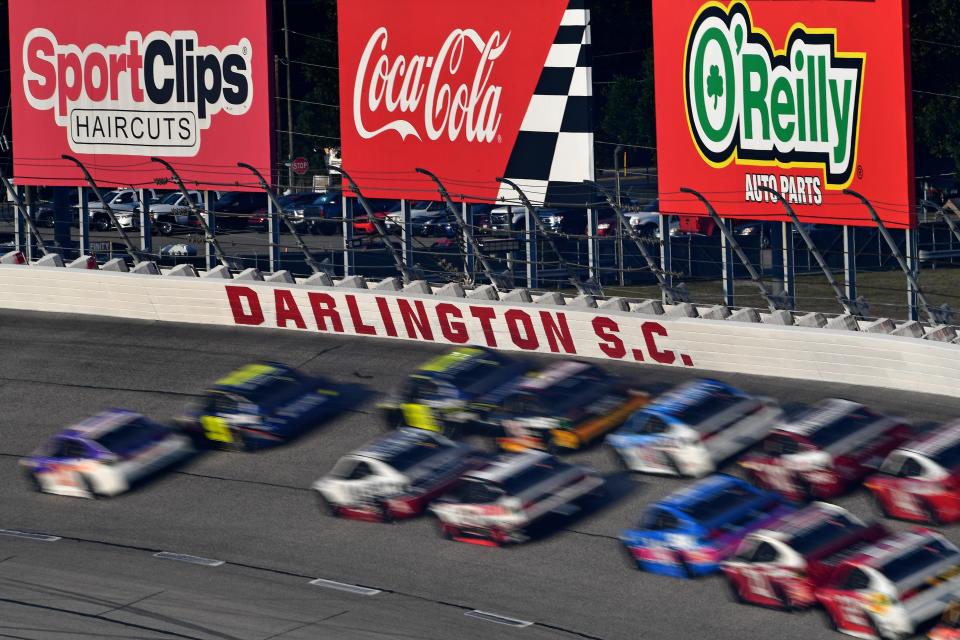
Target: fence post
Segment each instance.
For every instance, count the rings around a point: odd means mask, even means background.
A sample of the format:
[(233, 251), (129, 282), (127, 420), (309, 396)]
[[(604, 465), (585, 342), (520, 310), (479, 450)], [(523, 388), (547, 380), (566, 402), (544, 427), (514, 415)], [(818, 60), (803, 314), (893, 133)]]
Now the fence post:
[(856, 227), (845, 225), (843, 229), (844, 273), (844, 289), (845, 297), (849, 300), (855, 300), (857, 297), (857, 278), (856, 255)]
[(464, 269), (465, 273), (471, 282), (475, 281), (475, 258), (474, 245), (467, 238), (467, 227), (470, 233), (474, 232), (472, 211), (467, 203), (463, 202), (461, 205), (461, 214), (463, 222), (465, 228), (460, 231), (462, 238), (464, 249)]
[[(535, 218), (537, 214), (527, 207), (524, 214), (525, 230), (525, 248), (526, 268), (525, 268), (527, 288), (536, 288), (540, 286), (539, 282), (538, 265), (536, 222)], [(509, 221), (512, 229), (512, 213), (508, 213)]]
[(587, 255), (589, 271), (587, 276), (599, 283), (601, 282), (601, 269), (599, 247), (599, 242), (597, 234), (597, 228), (598, 224), (597, 215), (597, 210), (592, 207), (587, 209)]
[(401, 235), (403, 260), (404, 264), (407, 269), (412, 269), (415, 263), (415, 257), (413, 251), (413, 237), (410, 204), (409, 200), (401, 200)]
[(141, 250), (147, 253), (152, 253), (153, 249), (152, 244), (152, 237), (150, 213), (150, 200), (147, 189), (140, 189), (138, 195), (140, 202), (139, 222), (141, 239), (140, 246)]
[(672, 262), (672, 254), (671, 221), (670, 216), (661, 213), (659, 217), (660, 247), (660, 267), (663, 274), (665, 287), (661, 291), (661, 302), (668, 303), (672, 302), (668, 298), (668, 290), (673, 289), (674, 285)]
[(724, 304), (729, 307), (735, 305), (735, 282), (734, 265), (732, 244), (730, 238), (732, 234), (728, 220), (720, 218), (717, 222), (718, 230), (721, 234), (721, 256), (723, 296)]
[(78, 217), (80, 240), (80, 255), (90, 255), (90, 238), (89, 215), (89, 201), (87, 189), (83, 187), (77, 187), (78, 191)]
[[(204, 211), (205, 221), (207, 225), (209, 238), (205, 238), (204, 247), (206, 270), (211, 271), (215, 265), (214, 260), (216, 249), (215, 250), (216, 218), (215, 213), (212, 209), (212, 201), (211, 192), (207, 190), (203, 192), (204, 206)], [(225, 266), (228, 263), (224, 262)]]
[(342, 209), (343, 249), (343, 263), (344, 277), (354, 276), (355, 262), (353, 250), (354, 239), (353, 218), (353, 200), (346, 197), (345, 190), (341, 190)]
[(918, 233), (917, 229), (909, 228), (905, 230), (905, 258), (911, 277), (908, 278), (907, 299), (909, 320), (919, 320), (918, 299), (918, 292), (919, 286), (917, 281), (918, 275), (918, 262), (917, 258), (918, 250)]

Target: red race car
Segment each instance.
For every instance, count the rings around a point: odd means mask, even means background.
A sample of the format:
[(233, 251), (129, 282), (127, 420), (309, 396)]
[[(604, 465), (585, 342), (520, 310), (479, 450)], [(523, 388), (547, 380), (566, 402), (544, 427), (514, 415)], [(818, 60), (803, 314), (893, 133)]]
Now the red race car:
[(799, 501), (836, 497), (853, 487), (872, 471), (878, 468), (888, 454), (911, 438), (911, 428), (900, 419), (884, 416), (856, 402), (838, 399), (829, 399), (820, 402), (791, 423), (773, 431), (761, 442), (758, 452), (748, 456), (740, 462), (751, 480), (760, 486), (779, 493), (792, 500)]
[(960, 521), (960, 421), (941, 427), (922, 437), (906, 444), (890, 453), (877, 474), (870, 477), (864, 485), (871, 491), (880, 509), (885, 516), (913, 521), (939, 524)]
[(750, 533), (741, 543), (733, 557), (723, 562), (722, 569), (729, 583), (735, 601), (791, 611), (816, 605), (815, 589), (824, 584), (837, 564), (843, 559), (885, 536), (888, 531), (878, 523), (866, 524), (841, 507), (816, 501), (801, 510), (789, 514), (773, 523), (767, 528)]

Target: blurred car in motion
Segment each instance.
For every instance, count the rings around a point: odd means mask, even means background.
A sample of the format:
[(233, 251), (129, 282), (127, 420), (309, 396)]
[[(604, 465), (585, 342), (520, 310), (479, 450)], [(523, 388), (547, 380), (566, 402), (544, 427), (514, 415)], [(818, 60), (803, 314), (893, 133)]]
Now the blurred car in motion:
[(776, 491), (794, 501), (830, 498), (840, 495), (857, 484), (872, 471), (878, 468), (888, 454), (910, 438), (911, 430), (902, 420), (882, 415), (858, 403), (840, 399), (828, 399), (818, 403), (792, 422), (773, 431), (762, 441), (757, 452), (746, 457), (739, 463), (747, 472), (749, 478), (760, 486)]
[(740, 479), (724, 474), (717, 474), (702, 480), (690, 487), (680, 490), (649, 506), (641, 517), (638, 528), (625, 531), (622, 539), (632, 564), (639, 569), (672, 577), (687, 578), (718, 572), (721, 562), (732, 555), (746, 536), (752, 531), (766, 527), (779, 518), (793, 511), (775, 494), (766, 492)]
[(114, 496), (130, 489), (131, 485), (192, 455), (194, 451), (190, 439), (131, 411), (113, 409), (93, 416), (69, 427), (51, 438), (40, 448), (20, 462), (35, 489), (42, 492), (74, 497), (95, 498), (99, 496)]
[(826, 585), (817, 591), (817, 598), (826, 610), (833, 626), (840, 632), (862, 638), (877, 638), (881, 640), (899, 640), (914, 634), (918, 626), (939, 616), (950, 602), (960, 597), (960, 549), (935, 531), (916, 529), (885, 538), (841, 563), (834, 572)]
[(325, 379), (306, 375), (286, 365), (274, 363), (253, 363), (240, 368), (217, 381), (197, 404), (191, 405), (177, 421), (200, 442), (225, 449), (246, 450), (283, 442), (315, 426), (342, 411), (346, 404), (340, 389)]
[(449, 436), (456, 435), (471, 426), (499, 404), (515, 382), (529, 371), (529, 365), (524, 361), (482, 347), (462, 347), (430, 360), (412, 373), (399, 391), (378, 405), (384, 414), (388, 427), (408, 426), (443, 433)]
[(405, 428), (388, 434), (354, 452), (342, 457), (328, 474), (313, 484), (312, 488), (317, 492), (321, 508), (331, 515), (367, 520), (388, 521), (416, 516), (422, 513), (430, 502), (456, 484), (464, 473), (481, 465), (484, 459), (481, 454), (468, 445), (451, 440), (441, 435), (421, 430)]
[(488, 420), (502, 429), (504, 435), (496, 439), (499, 446), (506, 451), (520, 451), (528, 448), (545, 450), (555, 453), (560, 449), (579, 449), (599, 439), (622, 424), (633, 412), (647, 404), (649, 397), (646, 393), (628, 388), (623, 381), (596, 366), (578, 361), (561, 361), (549, 365), (544, 369), (518, 382), (504, 398), (500, 409), (493, 411)]
[(449, 539), (480, 544), (499, 545), (523, 542), (528, 539), (527, 529), (536, 522), (551, 514), (570, 515), (580, 510), (582, 501), (600, 496), (605, 480), (592, 469), (566, 463), (544, 452), (528, 451), (520, 454), (502, 454), (483, 468), (467, 473), (453, 491), (435, 501), (430, 508), (440, 521), (440, 534)]
[(785, 415), (774, 399), (752, 396), (722, 382), (702, 379), (688, 382), (659, 397), (642, 410), (634, 413), (620, 429), (606, 439), (625, 468), (634, 471), (682, 476), (703, 477), (715, 471), (720, 463), (741, 453), (761, 440)]
[(916, 440), (911, 441), (890, 453), (881, 466), (878, 473), (869, 477), (865, 483), (866, 488), (871, 491), (884, 516), (934, 524), (952, 523), (960, 520), (960, 421), (943, 426)]
[(930, 640), (960, 640), (960, 601), (954, 600), (947, 605), (942, 614), (940, 621), (928, 632), (927, 637)]
[(821, 502), (814, 502), (799, 511), (789, 514), (770, 524), (767, 528), (750, 533), (740, 544), (734, 556), (722, 563), (722, 568), (730, 586), (734, 599), (740, 602), (787, 610), (808, 608), (817, 604), (815, 590), (825, 583), (838, 563), (887, 535), (887, 531), (882, 525), (875, 523), (868, 524), (841, 507)]

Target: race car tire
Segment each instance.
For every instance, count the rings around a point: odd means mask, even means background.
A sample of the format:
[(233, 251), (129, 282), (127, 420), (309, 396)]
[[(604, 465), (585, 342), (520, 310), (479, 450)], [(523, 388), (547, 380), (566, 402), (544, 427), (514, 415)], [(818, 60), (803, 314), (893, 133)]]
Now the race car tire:
[(927, 500), (920, 500), (920, 507), (926, 523), (935, 526), (941, 526), (943, 523), (936, 510)]
[(881, 631), (874, 618), (870, 615), (866, 614), (869, 625), (875, 636), (881, 640), (903, 640), (908, 636), (902, 633), (886, 634)]
[(797, 611), (789, 597), (780, 585), (774, 584), (772, 590), (774, 595), (781, 604), (781, 610), (788, 613), (792, 613)]
[(391, 524), (396, 522), (388, 507), (384, 501), (377, 501), (374, 505), (377, 515), (382, 522)]
[(880, 513), (882, 517), (887, 518), (892, 518), (889, 512), (884, 501), (880, 497), (875, 494), (871, 492), (872, 501), (877, 509)]
[(453, 540), (457, 533), (459, 533), (459, 530), (451, 525), (447, 525), (441, 522), (438, 527), (438, 532), (441, 538), (448, 540)]
[(667, 465), (675, 475), (679, 478), (686, 478), (687, 474), (683, 473), (676, 459), (673, 455), (667, 453), (663, 453), (663, 456)]
[(45, 491), (41, 482), (37, 474), (32, 472), (25, 472), (24, 476), (29, 486), (35, 491), (40, 493), (44, 493)]
[(323, 513), (331, 517), (340, 517), (340, 511), (339, 507), (330, 502), (324, 495), (322, 492), (317, 491), (317, 505), (319, 510)]
[(641, 562), (635, 558), (628, 546), (624, 544), (620, 544), (621, 549), (623, 550), (624, 556), (629, 566), (638, 571), (644, 570)]
[(615, 467), (618, 471), (630, 473), (632, 470), (629, 466), (626, 461), (616, 448), (612, 447), (609, 447), (610, 457), (611, 457)]
[(747, 600), (744, 597), (740, 588), (734, 580), (728, 579), (726, 581), (731, 599), (738, 604), (749, 604)]
[(684, 577), (688, 579), (693, 579), (697, 577), (697, 576), (692, 570), (685, 559), (682, 554), (678, 553), (676, 555), (678, 564)]
[(388, 430), (397, 430), (407, 425), (402, 412), (400, 409), (392, 408), (384, 410), (384, 418), (385, 428)]
[(230, 443), (219, 443), (220, 448), (230, 451), (237, 452), (243, 452), (248, 450), (248, 446), (244, 435), (240, 432), (230, 428), (232, 439)]

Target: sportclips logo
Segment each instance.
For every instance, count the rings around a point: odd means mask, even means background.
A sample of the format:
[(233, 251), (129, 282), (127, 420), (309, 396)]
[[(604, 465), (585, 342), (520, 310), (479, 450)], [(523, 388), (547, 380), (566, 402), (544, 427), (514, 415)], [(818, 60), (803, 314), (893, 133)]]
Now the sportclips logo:
[(690, 28), (685, 57), (685, 96), (689, 126), (701, 155), (711, 166), (722, 167), (734, 161), (738, 164), (787, 167), (794, 166), (823, 168), (827, 189), (843, 189), (851, 181), (859, 135), (859, 115), (866, 53), (838, 53), (836, 29), (810, 29), (798, 23), (791, 28), (784, 50), (776, 50), (766, 33), (753, 25), (748, 5), (734, 1), (727, 10), (715, 2), (702, 7)]
[(76, 44), (59, 44), (55, 35), (47, 29), (35, 28), (26, 35), (23, 47), (24, 76), (23, 85), (27, 101), (36, 110), (53, 110), (56, 124), (67, 129), (70, 148), (79, 154), (96, 152), (129, 155), (158, 154), (172, 156), (195, 156), (200, 149), (201, 131), (210, 127), (214, 116), (222, 111), (234, 116), (246, 114), (251, 104), (253, 89), (251, 78), (251, 44), (246, 38), (222, 50), (201, 45), (194, 31), (152, 32), (145, 36), (136, 32), (127, 33), (124, 44), (107, 46), (92, 44), (81, 50)]
[(389, 35), (387, 28), (381, 27), (372, 34), (364, 48), (356, 74), (353, 95), (353, 119), (358, 134), (366, 140), (390, 131), (398, 133), (403, 140), (411, 136), (419, 140), (427, 139), (434, 141), (445, 138), (453, 142), (463, 137), (469, 142), (494, 142), (501, 121), (500, 106), (502, 87), (491, 83), (491, 75), (497, 62), (508, 46), (510, 34), (503, 36), (496, 30), (486, 40), (474, 29), (456, 29), (449, 34), (438, 51), (432, 55), (392, 56), (388, 53)]

